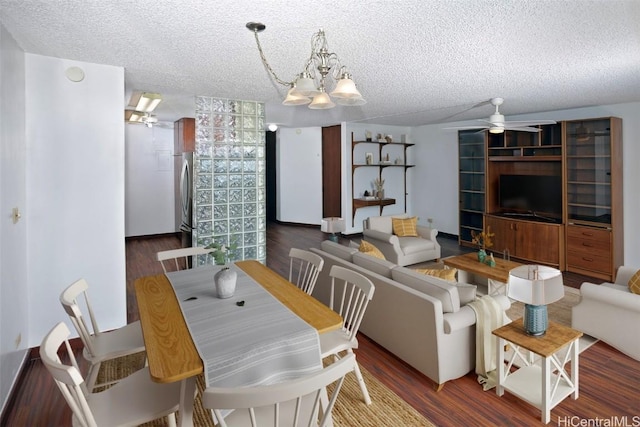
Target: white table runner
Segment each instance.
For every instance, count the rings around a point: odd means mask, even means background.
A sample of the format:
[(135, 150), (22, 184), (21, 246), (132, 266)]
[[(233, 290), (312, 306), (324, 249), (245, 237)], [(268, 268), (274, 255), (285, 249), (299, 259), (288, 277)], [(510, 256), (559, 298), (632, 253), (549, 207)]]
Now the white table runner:
[[(233, 297), (226, 299), (217, 298), (213, 277), (221, 266), (206, 266), (166, 274), (175, 292), (195, 345), (205, 366), (205, 381), (207, 386), (230, 387), (274, 384), (307, 375), (322, 368), (318, 332), (292, 312), (243, 271), (235, 266), (231, 266), (238, 274), (236, 291)], [(245, 301), (243, 306), (237, 305), (238, 301)]]

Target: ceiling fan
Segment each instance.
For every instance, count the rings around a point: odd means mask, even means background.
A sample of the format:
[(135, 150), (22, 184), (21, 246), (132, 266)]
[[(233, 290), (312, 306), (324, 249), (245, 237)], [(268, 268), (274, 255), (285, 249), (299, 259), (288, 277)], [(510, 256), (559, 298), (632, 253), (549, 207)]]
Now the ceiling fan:
[(156, 117), (147, 112), (141, 112), (133, 110), (125, 110), (125, 120), (130, 124), (143, 124), (149, 128), (156, 126), (158, 127), (173, 128), (173, 123), (160, 122)]
[(505, 121), (504, 115), (500, 113), (499, 106), (503, 104), (504, 100), (503, 98), (490, 98), (489, 103), (495, 107), (495, 111), (487, 120), (479, 119), (479, 121), (487, 124), (476, 126), (468, 126), (445, 128), (446, 129), (454, 129), (458, 130), (471, 129), (479, 129), (483, 130), (488, 129), (490, 133), (502, 133), (506, 130), (510, 130), (532, 132), (540, 132), (541, 128), (533, 127), (537, 125), (553, 124), (557, 121), (549, 120), (525, 121)]

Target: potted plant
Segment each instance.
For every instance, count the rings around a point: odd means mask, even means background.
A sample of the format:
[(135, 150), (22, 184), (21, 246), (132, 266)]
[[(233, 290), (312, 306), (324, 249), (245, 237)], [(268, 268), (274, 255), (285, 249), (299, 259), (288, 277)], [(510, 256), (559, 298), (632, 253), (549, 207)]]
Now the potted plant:
[(478, 255), (478, 260), (484, 263), (487, 256), (486, 249), (494, 245), (491, 239), (495, 234), (490, 232), (490, 227), (488, 226), (486, 230), (479, 233), (477, 233), (473, 230), (471, 231), (472, 243), (476, 244), (479, 248)]

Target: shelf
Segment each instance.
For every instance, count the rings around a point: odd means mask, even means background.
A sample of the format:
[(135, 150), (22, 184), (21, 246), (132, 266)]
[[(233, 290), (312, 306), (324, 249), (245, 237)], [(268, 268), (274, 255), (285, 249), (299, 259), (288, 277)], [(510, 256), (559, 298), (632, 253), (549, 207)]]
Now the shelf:
[(489, 156), (489, 161), (495, 162), (504, 161), (513, 162), (524, 161), (528, 162), (537, 161), (546, 161), (544, 162), (552, 161), (556, 161), (558, 162), (562, 160), (562, 156), (558, 155), (550, 155), (548, 156)]
[(369, 144), (377, 144), (382, 146), (387, 145), (392, 145), (403, 146), (408, 147), (416, 145), (412, 143), (393, 142), (389, 142), (369, 141), (351, 141), (354, 146), (358, 144), (364, 144), (362, 143)]
[(382, 215), (382, 210), (384, 206), (393, 205), (396, 203), (396, 200), (391, 198), (377, 199), (370, 199), (354, 198), (352, 201), (352, 226), (354, 226), (355, 217), (355, 213), (357, 209), (367, 207), (375, 206), (379, 206), (380, 215)]

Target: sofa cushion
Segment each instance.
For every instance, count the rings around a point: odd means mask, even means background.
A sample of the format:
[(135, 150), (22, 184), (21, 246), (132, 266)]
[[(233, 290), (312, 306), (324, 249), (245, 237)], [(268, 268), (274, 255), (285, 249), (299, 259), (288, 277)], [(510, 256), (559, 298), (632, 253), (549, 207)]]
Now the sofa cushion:
[(417, 217), (416, 216), (408, 218), (402, 218), (392, 217), (392, 223), (393, 233), (399, 237), (418, 237), (417, 228)]
[(429, 268), (417, 268), (413, 270), (419, 273), (430, 275), (451, 282), (457, 282), (456, 277), (457, 269), (453, 268), (427, 269)]
[(353, 261), (351, 256), (359, 251), (356, 249), (341, 245), (335, 242), (328, 240), (324, 240), (326, 241), (321, 242), (321, 249), (326, 252), (337, 257), (349, 262)]
[(436, 244), (434, 241), (420, 237), (398, 237), (399, 244), (402, 251), (405, 255), (409, 255), (426, 251), (434, 250)]
[(363, 253), (376, 258), (384, 260), (385, 258), (383, 253), (374, 245), (364, 240), (362, 240), (360, 245), (359, 248), (359, 252)]
[(628, 284), (628, 286), (630, 291), (635, 294), (640, 294), (640, 270), (639, 270), (629, 279)]
[(460, 308), (460, 300), (458, 290), (456, 285), (441, 279), (415, 272), (408, 268), (402, 267), (397, 267), (392, 270), (392, 279), (407, 286), (431, 296), (440, 300), (442, 304), (443, 313), (452, 312), (457, 312)]
[(384, 259), (375, 258), (371, 256), (364, 253), (355, 253), (352, 260), (353, 264), (357, 265), (367, 270), (378, 274), (383, 276), (387, 278), (391, 278), (392, 274), (392, 270), (398, 265)]

